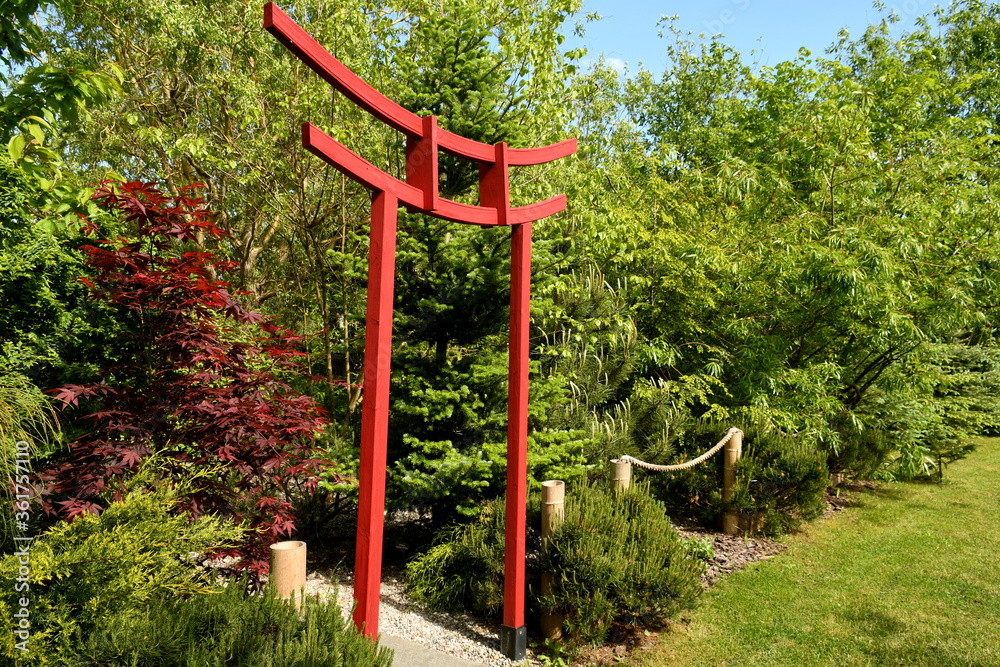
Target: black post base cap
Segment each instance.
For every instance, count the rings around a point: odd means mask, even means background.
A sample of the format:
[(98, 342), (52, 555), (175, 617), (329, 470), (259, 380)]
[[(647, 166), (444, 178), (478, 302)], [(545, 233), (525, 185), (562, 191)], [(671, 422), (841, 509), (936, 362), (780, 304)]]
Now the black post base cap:
[(510, 660), (519, 661), (524, 660), (526, 656), (527, 640), (527, 636), (526, 625), (516, 628), (508, 626), (501, 626), (500, 633), (500, 650), (502, 654)]

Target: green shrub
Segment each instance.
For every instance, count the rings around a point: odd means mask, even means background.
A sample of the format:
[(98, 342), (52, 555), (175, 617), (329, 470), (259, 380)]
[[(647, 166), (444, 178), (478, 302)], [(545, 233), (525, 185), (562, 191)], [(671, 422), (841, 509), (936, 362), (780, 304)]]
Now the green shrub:
[(828, 469), (833, 472), (850, 471), (858, 478), (867, 479), (872, 477), (892, 459), (893, 453), (899, 446), (899, 435), (887, 432), (879, 428), (860, 429), (853, 421), (848, 420), (846, 424), (835, 424), (832, 433), (835, 439), (824, 443), (822, 448), (826, 451)]
[(322, 602), (306, 597), (300, 614), (291, 604), (270, 595), (245, 595), (246, 586), (242, 583), (231, 585), (218, 593), (171, 600), (101, 625), (81, 646), (75, 666), (120, 665), (170, 667), (389, 667), (392, 662), (391, 650), (379, 647), (355, 630), (341, 614), (335, 600)]
[[(565, 521), (554, 533), (548, 551), (540, 554), (538, 533), (529, 534), (528, 580), (534, 590), (543, 570), (554, 575), (553, 590), (544, 598), (529, 596), (536, 611), (563, 613), (567, 629), (579, 642), (596, 642), (604, 639), (614, 621), (639, 622), (654, 626), (678, 610), (691, 604), (700, 591), (701, 562), (691, 556), (667, 518), (663, 504), (653, 499), (644, 488), (636, 488), (622, 494), (584, 486), (570, 488), (565, 505)], [(408, 582), (414, 598), (438, 610), (472, 610), (496, 615), (502, 607), (504, 510), (501, 500), (488, 504), (475, 522), (441, 531), (436, 546), (407, 565)], [(538, 498), (533, 498), (529, 510), (529, 525), (539, 525)]]
[[(239, 540), (243, 532), (231, 522), (206, 516), (190, 523), (187, 518), (170, 513), (175, 501), (173, 491), (161, 490), (150, 493), (136, 490), (98, 515), (82, 515), (71, 523), (61, 522), (30, 544), (27, 581), (18, 573), (25, 555), (7, 554), (0, 561), (0, 586), (30, 600), (30, 650), (26, 656), (15, 648), (16, 637), (8, 631), (0, 636), (0, 655), (8, 657), (22, 656), (22, 664), (73, 664), (71, 658), (84, 638), (103, 625), (116, 622), (154, 602), (211, 589), (209, 580), (192, 560), (192, 555)], [(0, 598), (0, 626), (15, 627), (15, 596)]]
[[(996, 431), (1000, 422), (1000, 350), (990, 345), (950, 344), (927, 345), (930, 367), (927, 376), (931, 391), (921, 402), (919, 412), (923, 417), (922, 422), (912, 430), (916, 446), (926, 450), (925, 455), (939, 478), (943, 476), (945, 466), (971, 454), (977, 446), (974, 439), (978, 436)], [(907, 479), (905, 462), (906, 451), (900, 451), (900, 460), (894, 469), (898, 477)], [(912, 466), (910, 477), (919, 477), (931, 472), (923, 466)]]
[[(71, 667), (104, 665), (221, 666), (390, 665), (391, 658), (349, 627), (334, 603), (306, 602), (302, 620), (290, 605), (266, 596), (245, 596), (246, 586), (240, 582), (223, 589), (213, 583), (211, 572), (198, 566), (198, 554), (239, 541), (244, 531), (229, 521), (204, 515), (193, 521), (172, 512), (177, 492), (165, 487), (151, 492), (136, 489), (98, 515), (82, 515), (70, 523), (60, 523), (30, 544), (27, 581), (19, 580), (19, 554), (6, 554), (0, 561), (0, 587), (29, 599), (30, 627), (26, 652), (15, 646), (21, 639), (9, 631), (0, 636), (0, 655), (17, 665)], [(0, 599), (0, 625), (14, 629), (20, 607), (10, 595)]]
[(975, 450), (975, 437), (996, 432), (1000, 419), (1000, 352), (989, 338), (974, 345), (963, 338), (948, 342), (922, 344), (904, 367), (889, 375), (893, 392), (871, 391), (852, 419), (837, 428), (837, 441), (829, 444), (831, 471), (852, 470), (857, 477), (900, 481), (941, 476), (947, 464), (965, 457)]
[[(790, 437), (771, 431), (748, 429), (743, 456), (737, 464), (733, 503), (736, 510), (752, 521), (757, 531), (772, 535), (788, 532), (797, 528), (803, 520), (811, 520), (821, 515), (825, 507), (825, 494), (829, 481), (826, 455), (807, 439)], [(715, 507), (715, 515), (725, 511), (725, 504), (720, 498)]]
[(553, 535), (549, 547), (543, 551), (539, 564), (540, 570), (553, 573), (554, 580), (551, 594), (541, 598), (542, 611), (562, 613), (566, 627), (577, 641), (597, 643), (605, 640), (613, 622), (638, 622), (650, 626), (658, 625), (677, 612), (692, 605), (702, 590), (700, 579), (703, 564), (691, 556), (671, 524), (664, 505), (651, 497), (644, 487), (637, 485), (625, 492), (616, 492), (595, 487), (577, 487), (566, 500), (565, 521)]
[[(486, 615), (496, 615), (502, 607), (503, 592), (505, 521), (504, 500), (488, 502), (474, 522), (442, 529), (435, 538), (436, 545), (407, 565), (407, 579), (412, 598), (434, 609), (449, 611), (473, 611)], [(530, 503), (528, 520), (529, 526), (539, 525), (538, 503)], [(528, 542), (537, 543), (537, 536)]]

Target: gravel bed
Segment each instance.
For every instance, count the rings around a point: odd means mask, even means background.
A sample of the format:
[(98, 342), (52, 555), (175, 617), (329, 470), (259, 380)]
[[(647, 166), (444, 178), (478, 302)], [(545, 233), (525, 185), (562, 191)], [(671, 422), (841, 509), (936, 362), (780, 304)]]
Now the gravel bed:
[[(481, 620), (462, 614), (448, 614), (432, 612), (424, 609), (408, 597), (403, 583), (398, 577), (387, 574), (382, 580), (379, 628), (381, 633), (408, 640), (455, 657), (495, 667), (523, 664), (510, 661), (499, 652), (499, 628), (484, 625)], [(774, 541), (760, 538), (747, 538), (689, 529), (677, 529), (683, 538), (705, 538), (712, 542), (715, 554), (702, 577), (703, 583), (707, 588), (725, 574), (741, 569), (750, 563), (771, 557), (784, 548)], [(351, 574), (333, 570), (319, 570), (308, 573), (305, 592), (325, 600), (335, 595), (343, 612), (349, 615), (353, 605), (353, 583)]]
[[(518, 664), (505, 658), (499, 651), (499, 626), (484, 625), (481, 620), (464, 614), (446, 614), (427, 611), (411, 600), (406, 593), (403, 582), (396, 576), (386, 573), (382, 581), (379, 626), (380, 632), (411, 641), (452, 656), (492, 667), (505, 667)], [(770, 558), (784, 550), (784, 546), (776, 541), (759, 537), (730, 536), (712, 531), (704, 531), (690, 526), (674, 525), (681, 537), (706, 539), (712, 543), (715, 555), (708, 562), (702, 580), (704, 587), (711, 587), (717, 580), (754, 562)], [(326, 599), (336, 596), (342, 610), (348, 617), (353, 606), (353, 583), (351, 574), (338, 569), (318, 569), (307, 574), (306, 593)], [(617, 643), (613, 636), (608, 647), (603, 647), (610, 664), (621, 660), (634, 646), (627, 646), (624, 639)], [(825, 516), (838, 512), (853, 504), (851, 498), (832, 494), (827, 497), (828, 509)], [(529, 664), (538, 665), (532, 653), (529, 648)]]
[[(493, 667), (504, 667), (517, 664), (503, 656), (499, 650), (499, 627), (484, 625), (481, 620), (464, 614), (447, 614), (428, 611), (409, 599), (402, 580), (387, 573), (382, 581), (379, 626), (380, 633), (408, 640), (452, 656)], [(678, 527), (681, 537), (709, 539), (712, 543), (715, 553), (702, 577), (703, 584), (708, 587), (725, 574), (738, 570), (753, 562), (771, 557), (783, 549), (781, 544), (762, 538), (747, 538)], [(306, 593), (325, 600), (335, 596), (342, 611), (349, 617), (353, 604), (353, 582), (351, 574), (336, 570), (314, 570), (307, 575)]]
[[(455, 657), (495, 667), (519, 664), (509, 660), (499, 652), (499, 627), (486, 626), (479, 620), (464, 614), (446, 614), (427, 611), (409, 599), (402, 582), (398, 578), (388, 575), (382, 580), (380, 602), (379, 627), (380, 633), (408, 640)], [(351, 576), (334, 572), (313, 571), (307, 575), (306, 593), (325, 600), (335, 595), (342, 610), (348, 617), (353, 606), (353, 582)]]

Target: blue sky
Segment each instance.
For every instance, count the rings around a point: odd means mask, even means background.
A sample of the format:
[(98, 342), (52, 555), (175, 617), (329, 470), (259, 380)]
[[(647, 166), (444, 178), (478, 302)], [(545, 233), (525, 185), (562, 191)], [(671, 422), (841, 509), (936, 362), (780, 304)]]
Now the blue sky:
[[(572, 39), (570, 46), (587, 45), (590, 58), (596, 59), (600, 52), (617, 67), (626, 63), (633, 72), (640, 61), (647, 68), (660, 73), (666, 64), (666, 40), (658, 37), (657, 23), (662, 15), (678, 15), (678, 28), (697, 34), (725, 34), (723, 41), (741, 52), (745, 62), (771, 65), (794, 58), (799, 48), (804, 46), (818, 56), (836, 40), (840, 28), (847, 28), (853, 37), (860, 36), (868, 25), (880, 19), (881, 13), (873, 8), (872, 0), (701, 0), (697, 2), (673, 0), (584, 0), (584, 12), (599, 12), (605, 19), (588, 25), (584, 40)], [(916, 17), (927, 14), (943, 0), (885, 0), (886, 8), (895, 10), (902, 20), (900, 26), (911, 27)]]

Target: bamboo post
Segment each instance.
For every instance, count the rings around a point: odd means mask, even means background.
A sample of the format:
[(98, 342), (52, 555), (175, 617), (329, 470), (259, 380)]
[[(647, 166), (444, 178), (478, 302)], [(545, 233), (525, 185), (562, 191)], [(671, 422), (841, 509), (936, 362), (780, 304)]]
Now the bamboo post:
[[(731, 503), (733, 498), (733, 491), (735, 484), (735, 465), (742, 455), (743, 431), (735, 430), (724, 448), (723, 485), (723, 498), (726, 503)], [(723, 521), (723, 532), (728, 535), (738, 535), (738, 517), (735, 511), (730, 507), (726, 511)]]
[(611, 489), (621, 491), (629, 488), (631, 479), (631, 462), (618, 459), (611, 459), (612, 466), (611, 485)]
[[(564, 518), (565, 485), (563, 481), (555, 480), (549, 480), (542, 483), (542, 531), (543, 549), (547, 548), (548, 543), (555, 530)], [(541, 623), (541, 628), (546, 639), (557, 640), (562, 637), (562, 628), (563, 618), (561, 614), (556, 613), (542, 614)], [(553, 579), (551, 573), (542, 573), (541, 591), (544, 596), (551, 593)]]
[(297, 610), (301, 608), (301, 600), (306, 581), (306, 543), (301, 541), (283, 541), (270, 546), (270, 581), (274, 587), (276, 596), (285, 599), (293, 598)]

